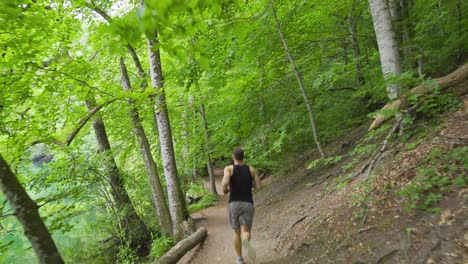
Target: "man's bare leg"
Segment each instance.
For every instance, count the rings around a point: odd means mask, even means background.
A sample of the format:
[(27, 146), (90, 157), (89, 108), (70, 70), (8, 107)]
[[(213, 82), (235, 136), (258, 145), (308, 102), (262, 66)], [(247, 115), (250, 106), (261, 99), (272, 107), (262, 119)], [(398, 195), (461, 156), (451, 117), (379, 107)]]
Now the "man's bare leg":
[(241, 238), (241, 230), (239, 229), (235, 230), (234, 229), (234, 233), (233, 240), (235, 249), (238, 257), (242, 257), (242, 253)]
[(250, 241), (251, 238), (251, 234), (249, 228), (245, 225), (241, 225), (242, 237), (243, 241), (244, 240)]
[(251, 261), (255, 263), (256, 257), (256, 253), (254, 249), (251, 245), (250, 242), (251, 236), (250, 229), (245, 225), (241, 225), (242, 237), (242, 242), (243, 246), (247, 249), (248, 257), (249, 257)]

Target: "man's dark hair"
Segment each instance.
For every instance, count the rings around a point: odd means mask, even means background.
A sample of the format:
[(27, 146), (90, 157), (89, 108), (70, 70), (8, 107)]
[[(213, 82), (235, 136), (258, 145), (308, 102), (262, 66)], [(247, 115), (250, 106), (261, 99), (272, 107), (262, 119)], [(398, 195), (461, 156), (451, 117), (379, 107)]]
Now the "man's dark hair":
[(241, 148), (237, 147), (233, 149), (233, 155), (236, 160), (240, 161), (244, 160), (244, 152)]

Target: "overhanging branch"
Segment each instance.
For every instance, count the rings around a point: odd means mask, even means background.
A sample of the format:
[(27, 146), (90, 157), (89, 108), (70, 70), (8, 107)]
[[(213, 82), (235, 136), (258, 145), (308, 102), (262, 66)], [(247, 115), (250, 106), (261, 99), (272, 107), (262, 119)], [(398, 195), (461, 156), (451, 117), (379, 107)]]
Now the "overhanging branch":
[(73, 140), (79, 132), (90, 119), (95, 114), (105, 106), (115, 101), (117, 99), (113, 99), (95, 107), (88, 112), (86, 116), (84, 116), (78, 124), (77, 126), (67, 138), (66, 142), (65, 140), (65, 145), (68, 146), (70, 145)]
[(95, 107), (88, 111), (88, 112), (80, 121), (72, 132), (70, 133), (65, 142), (63, 142), (57, 139), (53, 138), (49, 138), (36, 140), (30, 143), (31, 147), (32, 146), (43, 143), (49, 143), (49, 142), (53, 143), (62, 147), (67, 146), (69, 146), (80, 131), (91, 118), (100, 110), (105, 106), (107, 106), (117, 100), (113, 99)]

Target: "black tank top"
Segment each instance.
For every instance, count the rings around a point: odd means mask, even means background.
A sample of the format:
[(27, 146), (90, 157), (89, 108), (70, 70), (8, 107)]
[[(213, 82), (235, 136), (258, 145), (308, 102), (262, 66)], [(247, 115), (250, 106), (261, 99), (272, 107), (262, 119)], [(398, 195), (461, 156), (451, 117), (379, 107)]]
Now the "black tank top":
[(229, 185), (230, 194), (229, 197), (229, 202), (236, 201), (240, 201), (249, 202), (253, 204), (252, 191), (253, 181), (253, 177), (250, 171), (250, 167), (247, 165), (233, 165), (233, 173), (230, 180)]

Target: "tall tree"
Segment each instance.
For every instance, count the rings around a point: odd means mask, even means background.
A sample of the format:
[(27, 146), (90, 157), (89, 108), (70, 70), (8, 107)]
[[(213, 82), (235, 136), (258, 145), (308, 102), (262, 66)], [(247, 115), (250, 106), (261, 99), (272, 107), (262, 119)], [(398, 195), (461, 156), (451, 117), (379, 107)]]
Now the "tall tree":
[(205, 146), (206, 160), (206, 164), (209, 176), (211, 188), (213, 194), (218, 195), (216, 188), (215, 179), (213, 169), (212, 161), (210, 153), (210, 137), (207, 120), (206, 119), (206, 113), (204, 104), (202, 103), (200, 107), (200, 112), (202, 119), (204, 129), (205, 141), (204, 148)]
[[(160, 182), (156, 164), (152, 155), (150, 145), (145, 133), (136, 104), (132, 99), (128, 99), (129, 108), (129, 113), (132, 123), (134, 133), (138, 141), (143, 158), (148, 178), (152, 192), (153, 202), (154, 202), (159, 220), (160, 228), (163, 235), (168, 236), (172, 236), (172, 227), (171, 218), (164, 194), (164, 192)], [(122, 86), (125, 91), (131, 91), (132, 89), (130, 81), (123, 58), (120, 58), (120, 63), (122, 79), (121, 77)]]
[[(401, 75), (402, 69), (399, 51), (399, 47), (392, 22), (392, 17), (388, 3), (384, 0), (369, 0), (369, 3), (376, 35), (382, 70), (385, 79), (392, 76)], [(394, 84), (389, 84), (387, 87), (387, 93), (390, 100), (399, 97), (400, 89), (398, 85)]]
[(185, 201), (178, 176), (172, 139), (172, 135), (165, 95), (162, 72), (160, 54), (158, 43), (158, 36), (156, 31), (154, 31), (147, 36), (147, 43), (150, 68), (151, 80), (152, 85), (157, 92), (155, 106), (156, 116), (158, 128), (163, 165), (167, 188), (169, 204), (169, 208), (172, 220), (174, 236), (179, 237), (182, 235), (182, 223), (188, 218)]
[(15, 174), (11, 170), (9, 166), (0, 154), (0, 189), (4, 194), (14, 211), (14, 214), (23, 227), (25, 236), (28, 238), (41, 264), (55, 264), (64, 263), (60, 254), (48, 230), (39, 214), (38, 207), (36, 203), (32, 200), (18, 180)]
[(359, 46), (358, 36), (357, 29), (357, 25), (356, 20), (357, 18), (355, 14), (355, 5), (352, 5), (350, 13), (348, 17), (349, 29), (349, 33), (351, 37), (351, 44), (353, 53), (354, 61), (355, 59), (356, 77), (357, 83), (362, 86), (365, 82), (365, 78), (364, 78), (362, 62), (361, 54), (361, 50)]
[(311, 125), (313, 137), (317, 148), (319, 152), (321, 157), (324, 158), (325, 154), (322, 149), (321, 144), (318, 137), (315, 119), (310, 101), (307, 94), (303, 83), (301, 74), (297, 68), (295, 61), (292, 56), (291, 52), (288, 46), (280, 24), (278, 19), (276, 13), (275, 9), (272, 3), (270, 3), (273, 15), (274, 20), (280, 37), (289, 61), (290, 61), (293, 71), (298, 83), (304, 100), (306, 105), (309, 118)]
[[(96, 138), (98, 144), (99, 152), (104, 155), (104, 165), (111, 188), (111, 193), (118, 213), (120, 218), (120, 223), (126, 238), (134, 248), (138, 247), (139, 245), (148, 246), (150, 242), (151, 238), (150, 234), (145, 224), (136, 212), (125, 188), (123, 178), (122, 178), (112, 153), (106, 130), (105, 124), (100, 116), (96, 114), (93, 121), (93, 127)], [(94, 103), (89, 99), (86, 103), (89, 110), (95, 108)]]

